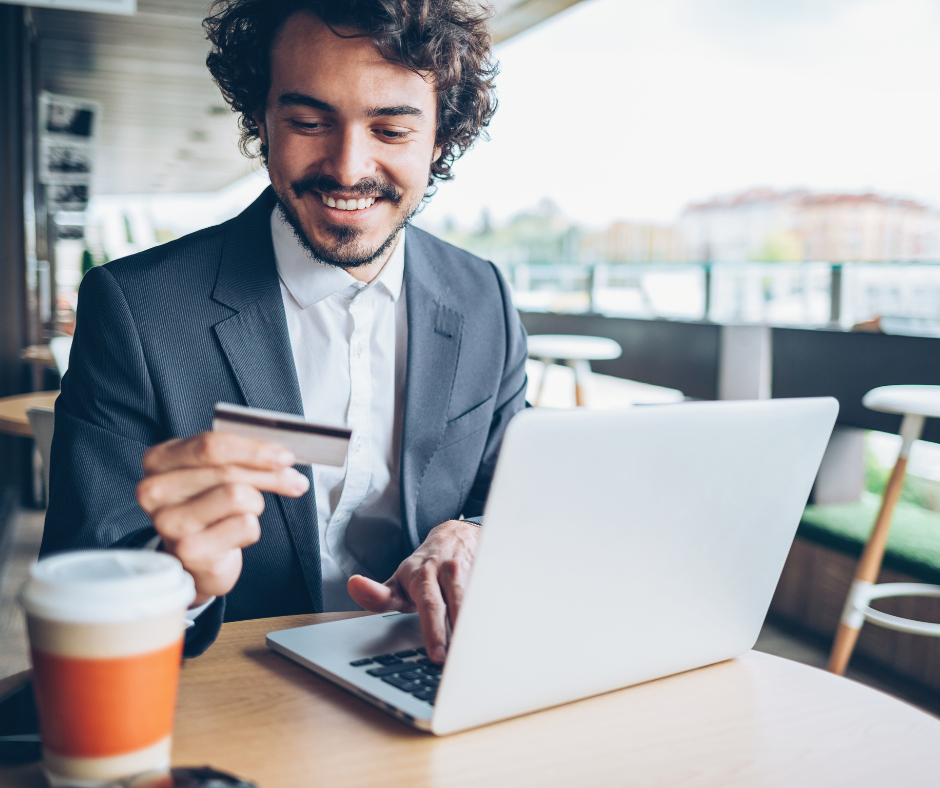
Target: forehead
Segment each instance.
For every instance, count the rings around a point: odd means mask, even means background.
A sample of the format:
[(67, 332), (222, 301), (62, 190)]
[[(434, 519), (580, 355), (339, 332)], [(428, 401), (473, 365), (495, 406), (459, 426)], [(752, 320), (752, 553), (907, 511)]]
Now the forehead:
[(292, 91), (306, 93), (343, 109), (352, 109), (358, 104), (365, 106), (395, 105), (407, 102), (421, 106), (430, 106), (436, 99), (431, 81), (402, 66), (391, 62), (382, 57), (369, 37), (344, 29), (334, 32), (321, 20), (311, 13), (299, 11), (287, 18), (274, 39), (271, 52), (271, 88), (277, 95)]

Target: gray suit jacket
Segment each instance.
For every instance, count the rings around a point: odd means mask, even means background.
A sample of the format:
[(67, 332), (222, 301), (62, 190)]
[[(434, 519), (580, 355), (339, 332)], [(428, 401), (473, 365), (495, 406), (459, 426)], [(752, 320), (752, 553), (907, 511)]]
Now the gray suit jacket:
[[(223, 224), (90, 271), (82, 282), (70, 365), (57, 404), (51, 467), (51, 491), (41, 551), (141, 545), (155, 533), (136, 501), (133, 489), (142, 477), (141, 458), (146, 448), (171, 438), (188, 436), (210, 429), (213, 404), (220, 401), (301, 414), (302, 402), (292, 357), (269, 226), (274, 197), (270, 189), (239, 216)], [(409, 226), (406, 246), (405, 275), (408, 319), (408, 362), (401, 460), (401, 529), (393, 548), (364, 558), (376, 579), (382, 580), (444, 520), (481, 515), (503, 433), (510, 418), (525, 406), (526, 338), (506, 285), (495, 266)], [(315, 490), (296, 500), (267, 494), (259, 542), (244, 550), (244, 569), (234, 589), (203, 614), (187, 638), (186, 654), (200, 653), (213, 641), (222, 622), (322, 610), (322, 597)]]

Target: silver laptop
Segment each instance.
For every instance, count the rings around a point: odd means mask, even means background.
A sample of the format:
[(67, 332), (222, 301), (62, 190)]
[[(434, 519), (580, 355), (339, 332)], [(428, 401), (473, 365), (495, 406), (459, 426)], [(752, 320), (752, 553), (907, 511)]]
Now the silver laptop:
[(485, 513), (485, 526), (470, 582), (443, 669), (425, 659), (417, 614), (384, 614), (274, 632), (267, 636), (268, 646), (417, 728), (443, 735), (733, 658), (751, 649), (760, 631), (839, 409), (834, 399), (783, 400), (678, 404), (617, 411), (525, 411), (512, 420), (505, 435)]

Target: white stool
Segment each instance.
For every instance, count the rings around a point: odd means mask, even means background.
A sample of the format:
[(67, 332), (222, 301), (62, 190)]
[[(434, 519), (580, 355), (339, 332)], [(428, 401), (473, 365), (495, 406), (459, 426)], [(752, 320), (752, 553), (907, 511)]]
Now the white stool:
[(549, 364), (560, 362), (573, 368), (575, 375), (575, 397), (577, 406), (584, 406), (586, 402), (585, 392), (587, 379), (591, 373), (590, 361), (617, 359), (622, 353), (621, 346), (613, 340), (607, 338), (575, 335), (534, 335), (528, 337), (528, 355), (543, 362), (545, 366), (533, 405), (538, 408), (542, 394)]
[(903, 632), (940, 637), (940, 624), (915, 621), (887, 614), (873, 609), (870, 604), (875, 599), (898, 596), (923, 596), (940, 597), (940, 586), (916, 583), (892, 583), (876, 584), (888, 539), (893, 513), (902, 491), (909, 454), (913, 444), (921, 435), (926, 417), (940, 418), (940, 386), (914, 385), (897, 385), (874, 388), (863, 397), (863, 404), (870, 409), (904, 415), (900, 430), (903, 445), (884, 491), (882, 503), (873, 529), (857, 566), (854, 579), (848, 595), (830, 656), (828, 670), (842, 676), (852, 655), (861, 627), (865, 621)]

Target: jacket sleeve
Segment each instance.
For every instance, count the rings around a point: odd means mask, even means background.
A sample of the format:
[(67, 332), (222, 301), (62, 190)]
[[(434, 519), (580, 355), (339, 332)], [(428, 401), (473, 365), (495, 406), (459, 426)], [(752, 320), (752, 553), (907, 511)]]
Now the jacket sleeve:
[(526, 407), (527, 378), (526, 374), (527, 344), (526, 334), (517, 311), (512, 302), (508, 286), (499, 271), (493, 266), (500, 290), (506, 330), (506, 344), (505, 363), (499, 388), (497, 392), (494, 412), (482, 458), (467, 501), (464, 506), (464, 519), (482, 525), (482, 513), (491, 483), (503, 435), (511, 418)]
[(75, 334), (69, 364), (56, 405), (55, 424), (51, 455), (49, 504), (40, 554), (58, 550), (107, 548), (132, 537), (137, 532), (150, 527), (150, 522), (135, 500), (135, 487), (142, 477), (142, 456), (146, 449), (164, 439), (158, 408), (137, 330), (121, 288), (107, 267), (93, 269), (84, 277), (80, 290)]
[[(40, 555), (62, 550), (142, 547), (156, 532), (135, 498), (135, 487), (142, 477), (142, 457), (147, 448), (167, 438), (137, 329), (121, 287), (106, 266), (88, 271), (80, 287), (76, 328), (69, 364), (55, 408), (55, 424), (51, 454), (49, 501)], [(217, 634), (225, 601), (212, 606), (187, 633), (185, 652), (190, 656), (207, 648)]]

